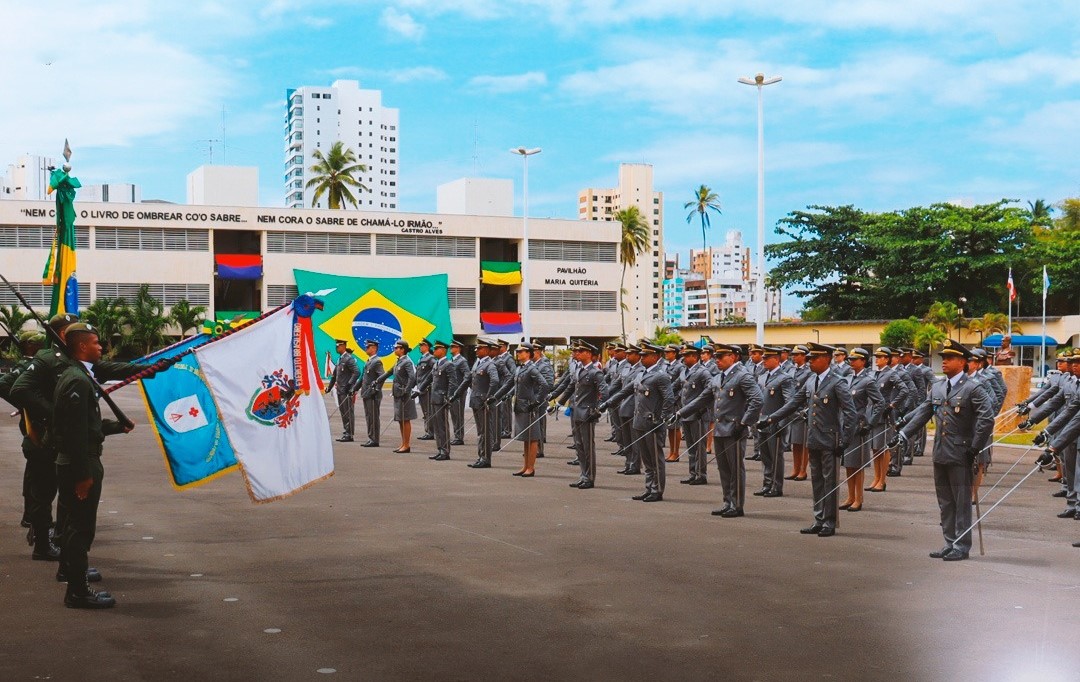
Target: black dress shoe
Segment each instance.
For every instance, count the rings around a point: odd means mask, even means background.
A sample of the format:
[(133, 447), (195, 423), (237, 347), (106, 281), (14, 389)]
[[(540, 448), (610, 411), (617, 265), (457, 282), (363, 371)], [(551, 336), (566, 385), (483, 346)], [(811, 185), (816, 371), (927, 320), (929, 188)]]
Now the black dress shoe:
[(377, 442), (371, 441), (370, 440), (360, 445), (362, 446), (360, 447), (370, 448), (375, 447), (379, 447), (379, 444)]
[(439, 457), (441, 453), (436, 453), (435, 455), (429, 456), (430, 461), (431, 460), (434, 460), (438, 458)]
[(888, 470), (886, 474), (887, 477), (897, 477), (902, 476), (900, 472), (896, 470)]
[(86, 609), (103, 609), (112, 608), (116, 603), (115, 599), (105, 593), (98, 593), (88, 589), (86, 593), (81, 594), (74, 592), (69, 589), (64, 598), (64, 605), (69, 608)]
[(1067, 509), (1055, 515), (1059, 518), (1074, 518), (1077, 513), (1073, 510), (1069, 510)]
[(519, 477), (524, 475), (524, 471), (518, 471), (520, 472), (515, 472), (511, 475), (513, 476), (517, 476)]
[(823, 526), (815, 524), (810, 527), (804, 528), (799, 531), (802, 534), (813, 535), (817, 535), (823, 530)]
[(835, 535), (835, 528), (831, 527), (823, 527), (821, 531), (818, 534), (819, 537), (830, 537)]
[(744, 457), (744, 460), (751, 461), (760, 461), (761, 459), (760, 455), (755, 455), (751, 454)]
[(529, 473), (524, 473), (518, 474), (520, 477), (525, 478), (535, 477), (535, 472), (527, 472)]
[(883, 484), (883, 488), (879, 489), (872, 487), (870, 487), (864, 488), (864, 491), (875, 492), (885, 492), (887, 488), (887, 484)]
[(954, 548), (950, 548), (948, 552), (943, 555), (942, 559), (945, 561), (961, 561), (969, 558), (968, 552), (964, 552)]
[[(93, 567), (89, 567), (86, 572), (86, 583), (97, 583), (102, 581), (102, 576), (99, 570)], [(67, 583), (65, 568), (62, 563), (58, 568), (55, 578), (57, 582), (63, 583)]]
[(538, 452), (536, 456), (538, 458), (544, 458), (545, 456), (543, 452)]
[(641, 475), (641, 470), (639, 469), (629, 469), (624, 472), (627, 475)]
[(1073, 544), (1072, 542), (1072, 547), (1079, 548), (1080, 548), (1080, 542), (1074, 542)]
[(763, 495), (767, 498), (772, 498), (783, 497), (783, 493), (780, 491), (776, 491), (770, 490)]
[(568, 484), (570, 488), (577, 488), (583, 483), (580, 480), (575, 482)]
[(693, 480), (687, 485), (699, 486), (703, 485), (707, 485), (707, 477), (699, 477)]
[(928, 554), (930, 558), (939, 559), (943, 558), (952, 548), (950, 546), (946, 546), (941, 549)]
[(411, 452), (411, 448), (397, 448), (392, 451), (392, 452), (400, 454), (406, 454)]
[(580, 463), (578, 459), (575, 459), (570, 461), (566, 462), (567, 465), (574, 466), (578, 466)]
[(442, 453), (431, 459), (435, 461), (446, 461), (451, 459), (450, 455), (446, 453)]
[(762, 497), (766, 495), (769, 489), (763, 488), (759, 490), (754, 492), (753, 495), (756, 496)]
[(680, 480), (680, 484), (693, 484), (693, 482), (697, 480), (696, 477), (691, 477), (687, 479)]
[(850, 503), (848, 504), (839, 505), (838, 508), (840, 510), (847, 510), (851, 505)]
[(1059, 490), (1051, 495), (1051, 497), (1056, 498), (1063, 498), (1067, 496), (1067, 492), (1064, 490)]
[(913, 460), (909, 457), (910, 458), (905, 458), (904, 457), (903, 462), (904, 466), (913, 464)]
[(632, 496), (631, 500), (639, 501), (643, 501), (646, 497), (650, 495), (650, 492), (647, 491), (643, 493), (638, 495)]
[(434, 436), (432, 435), (426, 434), (419, 437), (418, 440), (425, 441), (429, 441), (434, 440)]
[(784, 480), (796, 480), (796, 476), (795, 475), (791, 475), (790, 476), (786, 476), (785, 475)]
[(657, 502), (663, 500), (662, 494), (653, 492), (642, 498), (642, 502)]
[(32, 560), (41, 561), (60, 561), (61, 550), (50, 542), (44, 545), (36, 546), (32, 553)]
[(337, 442), (353, 442), (353, 437), (343, 436), (339, 438), (338, 437)]
[(602, 442), (617, 442), (617, 439), (615, 438), (607, 438)]
[(719, 515), (724, 518), (733, 518), (740, 517), (744, 516), (744, 511), (741, 509), (734, 508), (730, 508)]
[(590, 481), (585, 481), (580, 483), (576, 486), (579, 490), (584, 489), (590, 489), (594, 487), (594, 484)]
[(465, 442), (461, 439), (456, 439), (450, 442), (451, 447), (452, 446), (463, 446)]
[(721, 516), (726, 513), (733, 510), (735, 508), (729, 505), (726, 505), (720, 509), (712, 511), (711, 515), (717, 516)]

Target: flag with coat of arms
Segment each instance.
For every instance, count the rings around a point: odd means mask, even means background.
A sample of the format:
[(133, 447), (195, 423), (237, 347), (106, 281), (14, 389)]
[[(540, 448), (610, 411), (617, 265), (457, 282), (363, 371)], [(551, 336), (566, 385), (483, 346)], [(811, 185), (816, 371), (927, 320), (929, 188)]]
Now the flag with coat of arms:
[(233, 449), (250, 496), (256, 502), (267, 502), (284, 498), (334, 474), (332, 441), (326, 409), (322, 397), (322, 381), (313, 339), (312, 315), (321, 303), (309, 296), (300, 296), (291, 304), (225, 337), (195, 349), (195, 354)]

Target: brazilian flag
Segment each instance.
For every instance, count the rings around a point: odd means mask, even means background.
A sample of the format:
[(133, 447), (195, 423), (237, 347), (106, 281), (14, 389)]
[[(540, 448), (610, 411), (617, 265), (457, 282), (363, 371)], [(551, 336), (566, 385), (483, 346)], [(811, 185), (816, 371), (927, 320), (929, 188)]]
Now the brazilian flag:
[[(379, 357), (386, 369), (390, 369), (396, 359), (392, 352), (393, 346), (399, 339), (404, 339), (414, 350), (420, 339), (451, 341), (452, 333), (448, 300), (448, 278), (445, 274), (414, 277), (392, 278), (343, 276), (295, 269), (294, 274), (299, 293), (330, 291), (317, 297), (324, 302), (323, 310), (316, 310), (312, 318), (315, 329), (316, 358), (334, 350), (334, 339), (346, 339), (360, 360), (368, 361), (364, 348), (365, 339), (375, 339), (379, 344)], [(419, 351), (413, 351), (413, 360), (419, 358)]]
[(74, 227), (75, 217), (74, 201), (77, 189), (82, 186), (76, 177), (70, 176), (66, 170), (54, 169), (50, 176), (48, 192), (56, 192), (56, 219), (57, 227), (49, 257), (42, 275), (42, 283), (52, 287), (52, 296), (50, 308), (50, 315), (70, 313), (78, 314), (78, 285), (76, 273), (76, 243)]

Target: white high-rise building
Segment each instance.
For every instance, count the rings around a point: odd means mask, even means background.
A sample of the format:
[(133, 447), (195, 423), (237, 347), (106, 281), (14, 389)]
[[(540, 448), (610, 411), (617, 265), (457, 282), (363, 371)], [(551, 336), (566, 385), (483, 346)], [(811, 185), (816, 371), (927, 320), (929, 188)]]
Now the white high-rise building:
[(656, 326), (663, 324), (662, 297), (662, 285), (664, 276), (663, 243), (663, 193), (653, 190), (653, 167), (648, 164), (619, 164), (619, 185), (614, 188), (587, 188), (579, 192), (579, 219), (614, 221), (617, 211), (636, 205), (649, 227), (649, 241), (646, 250), (637, 256), (635, 266), (627, 270), (625, 285), (626, 323), (626, 335), (632, 341), (641, 336), (652, 336)]
[[(287, 112), (285, 126), (285, 206), (292, 208), (311, 208), (314, 188), (304, 186), (311, 177), (310, 167), (315, 163), (314, 154), (316, 150), (327, 154), (334, 143), (340, 141), (356, 154), (357, 162), (368, 167), (366, 172), (355, 176), (369, 191), (361, 192), (351, 188), (362, 210), (396, 210), (398, 206), (399, 155), (398, 150), (399, 109), (383, 107), (381, 91), (361, 89), (357, 80), (337, 80), (329, 87), (308, 86), (287, 90)], [(325, 195), (314, 207), (328, 208)]]
[(41, 201), (47, 198), (47, 190), (51, 169), (59, 166), (54, 158), (26, 154), (17, 158), (14, 163), (8, 165), (6, 173), (0, 180), (0, 199)]

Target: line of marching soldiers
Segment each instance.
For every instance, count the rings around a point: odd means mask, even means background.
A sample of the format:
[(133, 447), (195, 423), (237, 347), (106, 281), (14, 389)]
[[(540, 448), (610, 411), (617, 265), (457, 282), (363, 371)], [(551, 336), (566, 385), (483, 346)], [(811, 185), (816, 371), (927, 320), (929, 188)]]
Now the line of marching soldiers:
[[(928, 421), (935, 420), (933, 467), (945, 545), (930, 556), (951, 561), (967, 559), (971, 548), (972, 507), (992, 457), (992, 434), (1006, 395), (1005, 381), (986, 353), (949, 340), (940, 352), (945, 377), (936, 377), (922, 353), (911, 348), (846, 349), (815, 343), (786, 348), (721, 344), (661, 346), (648, 342), (608, 344), (609, 360), (601, 366), (599, 349), (584, 340), (573, 343), (571, 363), (558, 379), (541, 343), (522, 343), (511, 352), (506, 341), (479, 339), (476, 362), (470, 367), (461, 353), (463, 343), (423, 340), (421, 360), (413, 367), (407, 343), (397, 342), (395, 367), (384, 373), (379, 362), (356, 381), (368, 418), (368, 446), (379, 445), (378, 404), (383, 382), (393, 375), (394, 416), (402, 432), (402, 444), (394, 452), (409, 453), (409, 422), (416, 417), (415, 398), (424, 414), (425, 438), (436, 441), (435, 461), (450, 460), (450, 446), (464, 444), (464, 406), (467, 398), (478, 431), (477, 458), (469, 467), (488, 469), (504, 438), (523, 442), (523, 466), (514, 476), (533, 477), (537, 458), (542, 457), (547, 414), (568, 406), (579, 475), (572, 487), (588, 490), (596, 485), (596, 423), (606, 412), (611, 425), (610, 438), (626, 461), (619, 474), (644, 476), (644, 490), (633, 499), (653, 503), (665, 499), (666, 464), (678, 460), (683, 443), (690, 463), (686, 485), (707, 485), (709, 456), (714, 455), (724, 504), (712, 514), (729, 519), (746, 514), (746, 459), (762, 461), (762, 484), (752, 495), (767, 498), (783, 497), (785, 481), (813, 481), (813, 523), (801, 532), (826, 537), (835, 535), (839, 511), (858, 512), (864, 507), (864, 492), (886, 492), (888, 478), (902, 476), (903, 468), (925, 452)], [(1077, 372), (1052, 374), (1049, 387), (1016, 410), (1030, 413), (1026, 428), (1052, 413), (1055, 417), (1038, 444), (1049, 445), (1042, 464), (1060, 459), (1068, 516), (1076, 516), (1076, 440), (1080, 432), (1076, 378), (1080, 373), (1080, 354), (1058, 363)], [(792, 471), (785, 476), (785, 453), (792, 452)], [(368, 356), (379, 351), (369, 339)], [(874, 476), (866, 486), (866, 471)]]

